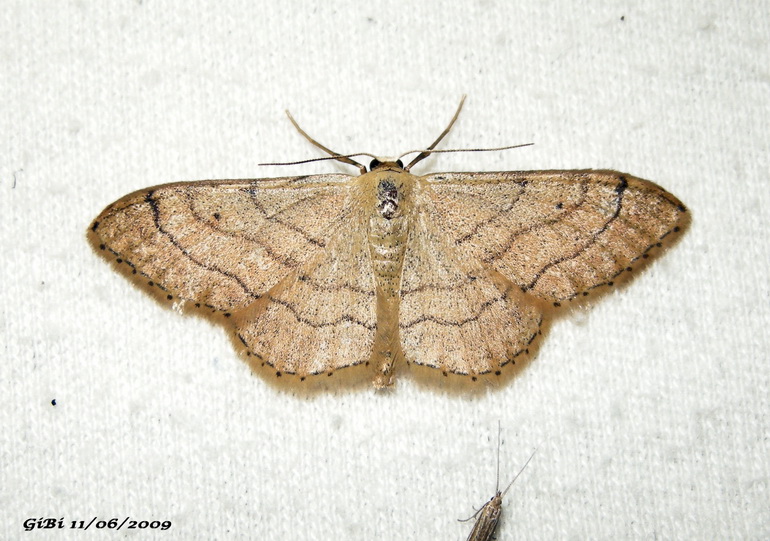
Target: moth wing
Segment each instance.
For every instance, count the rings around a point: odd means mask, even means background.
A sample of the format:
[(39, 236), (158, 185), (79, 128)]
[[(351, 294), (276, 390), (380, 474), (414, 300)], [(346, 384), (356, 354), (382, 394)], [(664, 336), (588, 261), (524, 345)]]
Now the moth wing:
[(606, 170), (577, 170), (485, 173), (440, 173), (422, 177), (432, 189), (426, 191), (434, 202), (442, 228), (456, 247), (499, 272), (526, 292), (554, 303), (572, 299), (602, 285), (612, 285), (663, 241), (686, 227), (689, 222), (689, 213), (678, 199), (654, 183), (625, 174)]
[(370, 357), (377, 323), (375, 286), (370, 256), (365, 218), (360, 207), (329, 242), (324, 251), (286, 276), (265, 295), (247, 308), (234, 313), (231, 318), (239, 338), (249, 352), (262, 362), (275, 368), (279, 374), (290, 374), (302, 377), (332, 372), (338, 369), (365, 363)]
[(90, 226), (89, 235), (91, 243), (105, 255), (126, 263), (128, 272), (144, 276), (149, 284), (158, 286), (171, 296), (226, 312), (247, 306), (292, 272), (325, 249), (329, 235), (344, 218), (351, 178), (347, 175), (332, 174), (271, 179), (204, 181), (168, 184), (134, 192), (109, 205)]
[(446, 373), (473, 375), (495, 372), (526, 351), (539, 332), (542, 316), (535, 299), (526, 299), (520, 289), (494, 270), (486, 267), (457, 249), (441, 227), (439, 210), (431, 199), (420, 189), (416, 195), (416, 212), (408, 240), (404, 260), (400, 295), (399, 330), (403, 352), (409, 362), (439, 369)]

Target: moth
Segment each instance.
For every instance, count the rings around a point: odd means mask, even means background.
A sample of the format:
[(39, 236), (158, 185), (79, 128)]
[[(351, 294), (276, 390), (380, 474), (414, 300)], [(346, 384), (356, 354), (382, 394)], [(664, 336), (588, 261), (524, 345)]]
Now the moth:
[(690, 219), (686, 208), (676, 197), (649, 181), (610, 170), (571, 170), (411, 174), (411, 167), (432, 153), (458, 117), (462, 102), (449, 125), (433, 144), (404, 166), (401, 160), (372, 159), (368, 169), (348, 156), (335, 153), (311, 138), (290, 118), (301, 134), (336, 160), (359, 167), (360, 175), (322, 174), (265, 179), (215, 180), (172, 183), (136, 191), (107, 206), (89, 227), (88, 234), (94, 249), (160, 298), (198, 307), (231, 329), (234, 345), (276, 376), (296, 376), (299, 380), (357, 366), (366, 371), (377, 389), (391, 385), (398, 365), (435, 368), (442, 376), (494, 377), (531, 351), (551, 308), (619, 283), (667, 241), (683, 230)]
[(500, 433), (498, 430), (497, 478), (497, 484), (495, 490), (495, 495), (473, 515), (467, 519), (460, 521), (465, 522), (475, 517), (476, 521), (473, 528), (469, 534), (467, 541), (490, 541), (493, 537), (498, 525), (502, 512), (502, 501), (505, 496), (532, 459), (536, 451), (532, 453), (520, 470), (514, 477), (504, 491), (499, 491), (499, 463), (500, 441)]

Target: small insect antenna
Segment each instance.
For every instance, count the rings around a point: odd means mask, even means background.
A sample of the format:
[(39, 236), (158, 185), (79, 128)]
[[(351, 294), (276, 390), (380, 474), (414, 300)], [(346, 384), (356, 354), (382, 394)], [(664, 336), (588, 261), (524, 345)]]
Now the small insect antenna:
[[(500, 493), (499, 489), (500, 467), (500, 458), (501, 436), (501, 425), (499, 420), (498, 423), (498, 443), (497, 450), (496, 473), (496, 478), (495, 497)], [(482, 510), (483, 506), (474, 512), (475, 513), (466, 519), (458, 519), (459, 522), (466, 522), (477, 517)]]
[[(331, 155), (331, 158), (324, 158), (327, 159), (333, 159), (359, 168), (361, 174), (366, 173), (366, 167), (350, 158), (351, 155), (342, 155), (331, 150), (308, 135), (297, 123), (288, 110), (285, 110), (286, 114), (293, 125), (303, 137), (309, 141), (313, 145)], [(321, 161), (319, 160), (306, 160), (308, 161), (293, 162), (290, 164), (301, 163), (307, 163), (311, 161)], [(355, 155), (363, 155), (361, 154), (352, 154)]]
[(465, 101), (467, 95), (463, 95), (459, 105), (454, 115), (449, 124), (434, 142), (425, 150), (420, 152), (404, 169), (405, 171), (409, 171), (413, 166), (427, 157), (440, 142), (449, 132), (459, 116)]
[(500, 459), (501, 437), (501, 424), (498, 419), (498, 440), (497, 453), (496, 476), (496, 481), (495, 494), (499, 494), (500, 465)]
[(521, 474), (527, 466), (534, 456), (538, 449), (536, 448), (522, 467), (503, 492), (502, 491), (501, 497), (504, 497), (512, 486), (516, 480)]

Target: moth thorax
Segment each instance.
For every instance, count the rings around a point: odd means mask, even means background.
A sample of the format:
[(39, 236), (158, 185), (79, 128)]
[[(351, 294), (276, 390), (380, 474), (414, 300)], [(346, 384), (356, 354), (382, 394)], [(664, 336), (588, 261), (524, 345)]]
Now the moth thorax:
[(377, 190), (377, 210), (383, 218), (390, 220), (399, 214), (399, 195), (398, 188), (392, 180), (386, 179), (379, 182)]

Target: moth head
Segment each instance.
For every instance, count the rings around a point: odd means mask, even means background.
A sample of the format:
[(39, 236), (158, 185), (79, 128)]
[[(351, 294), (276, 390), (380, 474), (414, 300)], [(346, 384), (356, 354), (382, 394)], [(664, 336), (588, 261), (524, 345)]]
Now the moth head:
[(370, 172), (377, 170), (385, 170), (389, 169), (394, 170), (403, 170), (404, 168), (403, 162), (399, 159), (394, 160), (392, 159), (383, 158), (381, 159), (375, 158), (370, 161), (369, 167)]

